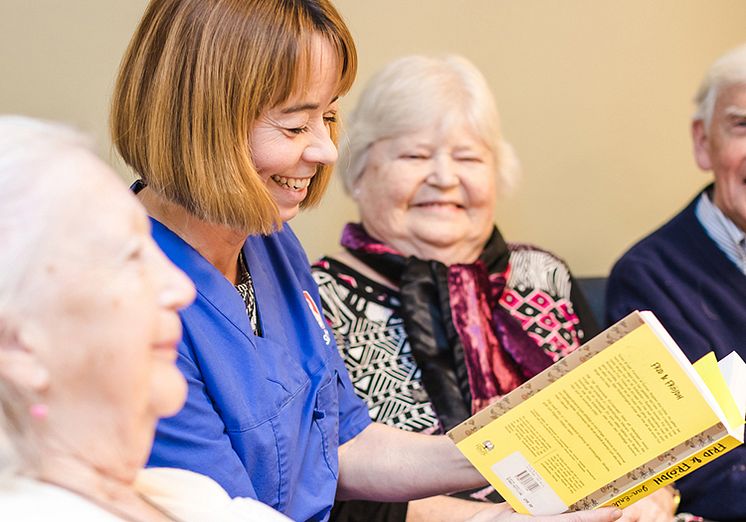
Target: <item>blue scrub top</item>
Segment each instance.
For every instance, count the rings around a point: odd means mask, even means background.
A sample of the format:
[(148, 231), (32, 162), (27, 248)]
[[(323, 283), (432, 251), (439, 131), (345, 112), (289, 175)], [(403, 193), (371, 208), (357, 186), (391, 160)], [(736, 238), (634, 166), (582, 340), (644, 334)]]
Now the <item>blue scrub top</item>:
[(262, 337), (253, 335), (243, 300), (231, 283), (195, 250), (159, 222), (151, 219), (153, 237), (169, 258), (193, 280), (197, 289), (196, 301), (181, 313), (184, 332), (177, 363), (188, 381), (188, 401), (180, 413), (159, 423), (149, 465), (179, 467), (208, 475), (221, 484), (231, 496), (253, 497), (297, 520), (327, 520), (337, 485), (338, 447), (357, 435), (371, 422), (366, 407), (354, 393), (333, 338), (321, 315), (318, 293), (304, 252), (289, 226), (269, 236), (251, 236), (242, 247), (255, 287)]

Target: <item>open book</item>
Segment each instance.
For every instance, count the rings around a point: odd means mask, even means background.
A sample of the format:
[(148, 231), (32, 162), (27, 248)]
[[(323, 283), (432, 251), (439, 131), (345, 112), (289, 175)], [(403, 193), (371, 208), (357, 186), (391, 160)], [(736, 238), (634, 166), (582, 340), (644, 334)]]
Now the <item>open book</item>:
[(551, 514), (610, 505), (622, 508), (671, 483), (743, 443), (746, 408), (746, 364), (735, 351), (718, 362), (712, 352), (692, 365), (652, 312), (634, 312), (575, 351), (447, 433), (462, 452), (518, 513)]

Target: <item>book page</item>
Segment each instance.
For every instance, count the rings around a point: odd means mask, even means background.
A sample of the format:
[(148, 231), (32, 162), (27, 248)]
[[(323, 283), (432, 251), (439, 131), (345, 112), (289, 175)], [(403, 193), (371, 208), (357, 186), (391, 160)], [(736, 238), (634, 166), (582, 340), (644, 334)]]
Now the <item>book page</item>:
[(675, 358), (690, 377), (710, 406), (722, 422), (727, 422), (725, 415), (717, 399), (713, 396), (709, 386), (705, 383), (700, 374), (689, 361), (687, 357), (658, 319), (651, 311), (641, 311), (639, 314)]
[[(694, 367), (700, 375), (705, 383), (708, 387), (724, 413), (728, 428), (730, 432), (740, 433), (740, 440), (743, 440), (743, 429), (744, 419), (737, 402), (732, 393), (713, 352), (709, 352), (693, 364)], [(738, 382), (732, 384), (736, 387), (741, 384), (746, 376), (741, 376)], [(731, 355), (738, 356), (734, 351)], [(743, 402), (743, 396), (739, 399)]]
[(746, 415), (746, 364), (738, 353), (733, 351), (717, 363), (736, 403), (738, 410), (740, 419), (743, 420)]
[(556, 513), (559, 500), (565, 507), (719, 421), (679, 363), (645, 323), (560, 379), (460, 442), (458, 447), (507, 500), (518, 500), (533, 514)]

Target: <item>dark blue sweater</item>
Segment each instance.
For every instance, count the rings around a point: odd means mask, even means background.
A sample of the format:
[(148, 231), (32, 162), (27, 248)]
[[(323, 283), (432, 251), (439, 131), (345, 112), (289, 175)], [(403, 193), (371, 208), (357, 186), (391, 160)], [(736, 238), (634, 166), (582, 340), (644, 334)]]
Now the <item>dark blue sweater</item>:
[[(607, 289), (607, 323), (611, 324), (634, 310), (652, 310), (692, 362), (712, 350), (720, 359), (735, 349), (746, 360), (746, 277), (725, 255), (708, 235), (694, 213), (698, 195), (684, 210), (659, 229), (635, 245), (616, 263), (609, 277)], [(679, 481), (677, 485), (682, 493), (681, 510), (719, 521), (746, 520), (746, 446), (741, 446)]]

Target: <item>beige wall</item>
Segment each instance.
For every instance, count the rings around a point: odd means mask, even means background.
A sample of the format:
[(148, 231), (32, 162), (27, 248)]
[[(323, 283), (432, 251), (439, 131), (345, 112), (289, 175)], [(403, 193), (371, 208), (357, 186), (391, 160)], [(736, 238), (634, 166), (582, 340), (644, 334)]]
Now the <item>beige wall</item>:
[[(341, 107), (350, 109), (364, 81), (388, 60), (411, 52), (459, 52), (474, 61), (485, 73), (499, 102), (506, 137), (513, 143), (523, 163), (524, 179), (512, 198), (499, 202), (496, 219), (508, 240), (533, 242), (565, 257), (577, 275), (606, 274), (613, 261), (630, 243), (674, 214), (710, 177), (697, 171), (691, 158), (688, 130), (692, 96), (705, 68), (718, 54), (745, 40), (746, 1), (738, 0), (339, 0), (335, 1), (349, 23), (358, 44), (360, 59), (359, 81)], [(106, 128), (107, 105), (116, 67), (146, 0), (0, 0), (0, 113), (20, 113), (72, 122), (97, 136), (101, 152), (109, 158)], [(356, 218), (354, 208), (335, 184), (320, 208), (300, 216), (293, 224), (312, 258), (335, 249), (342, 223)]]

